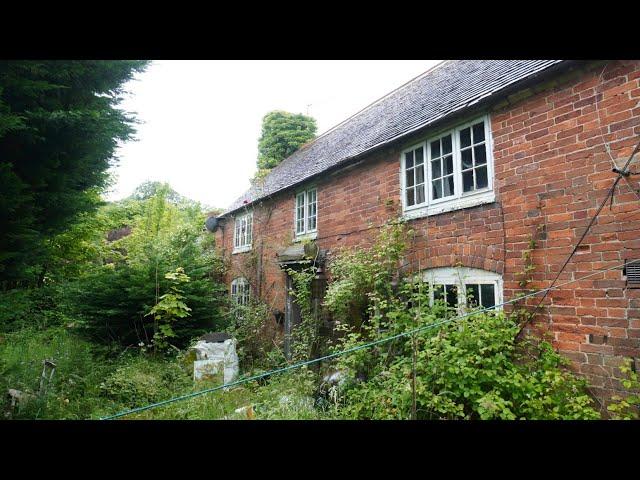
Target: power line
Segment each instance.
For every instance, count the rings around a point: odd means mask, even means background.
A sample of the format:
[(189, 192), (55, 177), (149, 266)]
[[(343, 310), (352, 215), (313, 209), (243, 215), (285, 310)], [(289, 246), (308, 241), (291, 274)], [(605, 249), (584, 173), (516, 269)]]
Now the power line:
[[(469, 312), (463, 315), (447, 319), (374, 341), (355, 346), (348, 349), (291, 365), (207, 389), (176, 397), (163, 401), (117, 413), (113, 415), (99, 418), (101, 420), (109, 420), (140, 412), (161, 406), (192, 398), (267, 377), (273, 375), (334, 358), (385, 343), (400, 338), (410, 336), (459, 320), (490, 311), (555, 288), (560, 288), (569, 284), (586, 279), (599, 274), (623, 267), (625, 263), (618, 265), (597, 271), (577, 279), (571, 280), (564, 283), (521, 296), (491, 307), (484, 308)], [(640, 259), (626, 262), (626, 265), (640, 263)]]

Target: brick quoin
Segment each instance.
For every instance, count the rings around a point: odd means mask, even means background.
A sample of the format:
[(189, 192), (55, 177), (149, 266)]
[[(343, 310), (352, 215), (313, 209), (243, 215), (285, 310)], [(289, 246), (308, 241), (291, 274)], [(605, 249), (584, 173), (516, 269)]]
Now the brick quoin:
[[(545, 84), (544, 80), (523, 94), (499, 99), (482, 112), (490, 115), (493, 142), (495, 202), (408, 221), (414, 231), (404, 263), (411, 270), (460, 265), (492, 271), (503, 275), (505, 301), (521, 293), (519, 272), (524, 268), (522, 256), (532, 235), (538, 244), (530, 256), (535, 267), (531, 288), (537, 289), (549, 286), (614, 181), (613, 164), (603, 142), (608, 142), (616, 164), (621, 167), (637, 142), (640, 131), (640, 61), (585, 62), (568, 74), (558, 74)], [(628, 288), (621, 268), (548, 292), (543, 313), (525, 330), (529, 333), (549, 336), (555, 348), (570, 360), (572, 369), (589, 380), (592, 392), (605, 405), (612, 395), (622, 391), (620, 367), (625, 358), (640, 358), (640, 289)], [(379, 226), (401, 214), (400, 157), (402, 149), (412, 144), (411, 138), (371, 153), (350, 168), (322, 174), (312, 183), (318, 190), (318, 246), (332, 254), (342, 249), (370, 245)], [(254, 213), (253, 250), (233, 255), (233, 217), (215, 232), (217, 242), (229, 264), (227, 283), (239, 276), (246, 277), (261, 297), (275, 309), (284, 310), (286, 277), (276, 262), (276, 252), (294, 242), (294, 189), (288, 189), (252, 206)], [(639, 175), (620, 181), (610, 208), (606, 206), (557, 283), (565, 282), (620, 264), (629, 259), (640, 259)], [(631, 171), (640, 171), (638, 158), (631, 164)], [(422, 130), (414, 138), (424, 138), (429, 130)], [(527, 300), (528, 305), (537, 305), (538, 297)]]

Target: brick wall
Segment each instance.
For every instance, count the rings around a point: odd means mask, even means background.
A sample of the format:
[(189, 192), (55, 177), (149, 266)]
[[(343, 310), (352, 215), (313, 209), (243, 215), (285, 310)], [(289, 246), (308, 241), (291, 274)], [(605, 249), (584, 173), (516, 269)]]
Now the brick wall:
[[(494, 159), (496, 202), (409, 221), (415, 233), (405, 260), (408, 270), (459, 265), (484, 269), (503, 274), (505, 301), (521, 290), (518, 283), (524, 265), (522, 255), (533, 235), (537, 244), (531, 255), (535, 268), (531, 289), (549, 286), (613, 182), (612, 161), (603, 143), (610, 142), (611, 155), (620, 167), (630, 153), (640, 133), (640, 61), (589, 64), (497, 101), (490, 109)], [(530, 331), (550, 333), (556, 348), (573, 361), (572, 368), (589, 379), (593, 392), (604, 400), (621, 387), (619, 366), (624, 357), (640, 358), (640, 289), (628, 289), (620, 268), (554, 291), (546, 297), (547, 312), (536, 319)], [(384, 221), (397, 218), (400, 207), (400, 150), (413, 142), (409, 140), (372, 154), (349, 169), (325, 175), (315, 183), (318, 189), (318, 246), (333, 253), (340, 248), (368, 244)], [(284, 275), (275, 261), (275, 252), (291, 244), (294, 237), (294, 194), (289, 190), (254, 208), (254, 251), (232, 255), (233, 220), (215, 234), (230, 264), (229, 281), (242, 274), (252, 282), (253, 288), (275, 308), (284, 310)], [(620, 182), (611, 208), (606, 206), (576, 255), (560, 277), (560, 283), (620, 264), (626, 259), (640, 258), (640, 186), (636, 175)], [(636, 160), (631, 168), (640, 171), (640, 163)]]

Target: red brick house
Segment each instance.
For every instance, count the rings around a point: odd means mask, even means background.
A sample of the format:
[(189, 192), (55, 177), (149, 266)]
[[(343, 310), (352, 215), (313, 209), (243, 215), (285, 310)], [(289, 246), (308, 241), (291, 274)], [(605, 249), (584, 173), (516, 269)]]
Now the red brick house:
[[(621, 167), (640, 138), (640, 61), (481, 60), (444, 62), (394, 91), (306, 145), (276, 167), (259, 187), (254, 186), (217, 219), (216, 243), (231, 264), (227, 280), (231, 294), (240, 302), (255, 294), (285, 314), (285, 330), (296, 321), (296, 307), (286, 293), (288, 280), (281, 265), (296, 261), (304, 239), (311, 239), (328, 255), (338, 247), (367, 244), (375, 230), (389, 220), (405, 217), (416, 233), (405, 260), (407, 270), (423, 274), (426, 281), (443, 286), (454, 301), (464, 302), (452, 292), (473, 288), (482, 305), (491, 306), (510, 299), (521, 290), (519, 283), (524, 265), (523, 255), (532, 237), (537, 243), (530, 256), (535, 267), (531, 288), (549, 287), (617, 176), (612, 167)], [(640, 258), (640, 177), (632, 175), (619, 182), (611, 206), (606, 206), (560, 277), (559, 284), (606, 268), (614, 269), (550, 292), (545, 300), (546, 308), (533, 327), (551, 332), (556, 348), (572, 360), (574, 368), (589, 379), (593, 392), (603, 400), (620, 388), (618, 365), (625, 357), (637, 360), (640, 355), (640, 288), (622, 264)], [(640, 161), (635, 158), (629, 170), (640, 171)]]

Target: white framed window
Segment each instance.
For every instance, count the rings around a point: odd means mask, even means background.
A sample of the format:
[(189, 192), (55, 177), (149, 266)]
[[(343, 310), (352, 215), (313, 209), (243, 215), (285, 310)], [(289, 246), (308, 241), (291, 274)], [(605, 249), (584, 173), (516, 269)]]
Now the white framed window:
[(422, 280), (429, 285), (430, 304), (437, 300), (444, 300), (448, 306), (461, 312), (471, 308), (492, 308), (502, 303), (503, 289), (503, 281), (501, 276), (497, 273), (469, 267), (441, 267), (422, 271)]
[(235, 279), (231, 282), (231, 297), (233, 302), (238, 305), (248, 305), (250, 298), (251, 289), (248, 281), (244, 277), (240, 277)]
[(403, 212), (407, 218), (429, 215), (494, 201), (492, 142), (489, 116), (487, 115), (442, 132), (404, 150), (401, 155), (401, 183)]
[(295, 226), (295, 232), (296, 236), (300, 236), (317, 232), (317, 188), (312, 188), (307, 190), (297, 193), (295, 199), (295, 218), (294, 222)]
[(251, 250), (252, 242), (252, 234), (253, 212), (248, 212), (235, 218), (234, 239), (234, 253)]

